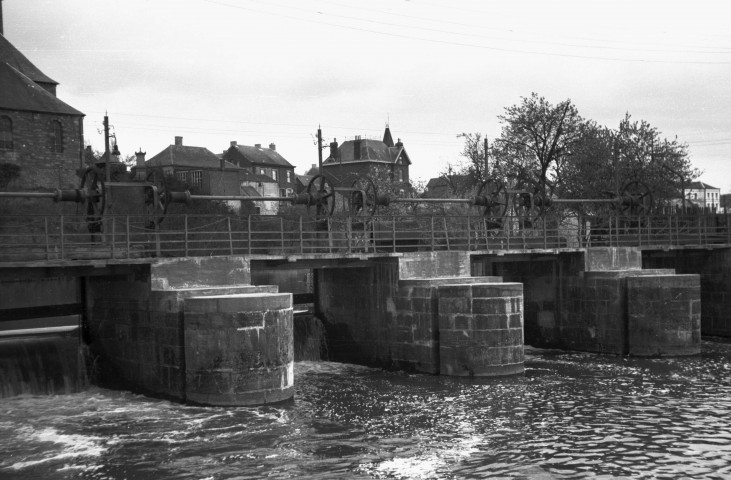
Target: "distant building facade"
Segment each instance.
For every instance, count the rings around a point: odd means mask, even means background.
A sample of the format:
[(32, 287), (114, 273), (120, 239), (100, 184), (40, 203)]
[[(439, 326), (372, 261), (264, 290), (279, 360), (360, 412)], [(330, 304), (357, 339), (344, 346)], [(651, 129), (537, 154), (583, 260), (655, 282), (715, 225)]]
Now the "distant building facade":
[(323, 161), (322, 168), (323, 174), (335, 180), (336, 183), (342, 182), (353, 176), (369, 176), (376, 170), (385, 171), (393, 182), (409, 183), (409, 168), (411, 161), (400, 139), (394, 144), (389, 127), (387, 126), (382, 140), (366, 139), (357, 136), (352, 140), (348, 140), (339, 145), (335, 141), (330, 144), (330, 155)]
[(243, 169), (227, 162), (204, 147), (187, 146), (183, 145), (183, 137), (176, 136), (174, 144), (167, 147), (159, 153), (145, 161), (141, 157), (142, 153), (138, 152), (136, 175), (139, 179), (146, 176), (154, 169), (160, 170), (167, 176), (173, 176), (178, 180), (187, 184), (194, 193), (205, 195), (240, 195), (240, 189), (245, 173)]
[(272, 142), (268, 148), (263, 148), (260, 143), (253, 146), (239, 145), (237, 141), (231, 141), (230, 146), (223, 154), (223, 159), (232, 164), (254, 174), (267, 176), (276, 182), (279, 190), (278, 196), (290, 196), (296, 191), (296, 179), (293, 166), (276, 150), (276, 145)]
[(0, 168), (7, 172), (13, 171), (18, 172), (4, 185), (0, 185), (0, 189), (25, 190), (45, 190), (59, 188), (77, 188), (79, 181), (76, 170), (84, 166), (83, 114), (56, 97), (57, 83), (42, 72), (34, 65), (0, 33)]
[(716, 210), (721, 206), (721, 198), (720, 189), (699, 181), (695, 181), (686, 186), (685, 191), (686, 199), (696, 206)]

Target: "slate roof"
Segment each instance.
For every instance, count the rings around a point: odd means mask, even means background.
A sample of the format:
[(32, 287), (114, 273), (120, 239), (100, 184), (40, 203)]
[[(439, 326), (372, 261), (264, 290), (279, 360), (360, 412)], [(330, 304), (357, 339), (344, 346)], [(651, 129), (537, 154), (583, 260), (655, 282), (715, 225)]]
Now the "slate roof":
[(359, 159), (355, 160), (355, 145), (358, 140), (349, 140), (344, 142), (338, 149), (339, 158), (333, 158), (330, 156), (323, 162), (323, 166), (342, 163), (363, 162), (377, 162), (393, 164), (397, 159), (402, 158), (406, 165), (412, 164), (405, 151), (403, 145), (390, 147), (381, 141), (370, 139), (360, 139), (361, 153)]
[[(206, 148), (202, 147), (179, 145), (169, 145), (168, 147), (145, 162), (148, 167), (174, 166), (201, 169), (220, 169), (220, 159), (212, 152)], [(225, 169), (231, 169), (240, 170), (240, 167), (225, 161)]]
[(687, 191), (689, 189), (700, 190), (720, 190), (716, 187), (714, 187), (703, 182), (699, 181), (694, 181), (685, 187)]
[(0, 99), (0, 108), (12, 110), (71, 115), (78, 116), (84, 116), (84, 114), (60, 100), (40, 86), (32, 79), (8, 63), (0, 62)]
[(251, 163), (255, 165), (263, 165), (283, 167), (295, 168), (275, 150), (267, 148), (258, 148), (254, 146), (237, 145), (231, 148), (234, 148)]
[(46, 75), (31, 62), (0, 33), (0, 63), (6, 63), (13, 67), (35, 82), (57, 85), (58, 83)]

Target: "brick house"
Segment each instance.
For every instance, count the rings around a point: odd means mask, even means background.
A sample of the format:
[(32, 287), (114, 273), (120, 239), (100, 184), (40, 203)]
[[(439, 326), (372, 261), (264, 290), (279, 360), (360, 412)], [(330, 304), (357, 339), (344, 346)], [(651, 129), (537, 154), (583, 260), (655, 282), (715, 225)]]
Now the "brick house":
[(15, 190), (46, 190), (58, 188), (77, 188), (80, 183), (75, 171), (84, 166), (83, 114), (56, 97), (57, 83), (38, 69), (0, 33), (0, 123), (0, 167), (6, 170), (19, 168), (18, 175), (0, 188)]
[(272, 142), (268, 148), (262, 148), (261, 144), (256, 144), (252, 146), (238, 145), (237, 141), (231, 141), (230, 146), (223, 154), (223, 159), (236, 166), (240, 167), (253, 174), (264, 175), (269, 177), (277, 182), (279, 189), (278, 196), (290, 196), (296, 190), (296, 178), (294, 172), (294, 166), (292, 165), (276, 151), (276, 145)]
[(340, 147), (335, 140), (330, 145), (330, 155), (322, 163), (323, 174), (334, 179), (335, 183), (339, 183), (354, 175), (372, 175), (373, 170), (377, 169), (386, 171), (392, 181), (409, 183), (409, 168), (411, 161), (400, 139), (394, 144), (389, 127), (387, 126), (382, 140), (368, 139), (362, 139), (359, 135), (352, 140), (345, 141)]
[(242, 181), (245, 173), (243, 169), (229, 163), (204, 147), (187, 146), (183, 145), (183, 137), (176, 136), (174, 144), (167, 147), (159, 153), (145, 161), (138, 157), (137, 174), (142, 166), (147, 174), (154, 169), (160, 169), (167, 176), (174, 176), (177, 180), (187, 183), (192, 192), (203, 195), (239, 195)]

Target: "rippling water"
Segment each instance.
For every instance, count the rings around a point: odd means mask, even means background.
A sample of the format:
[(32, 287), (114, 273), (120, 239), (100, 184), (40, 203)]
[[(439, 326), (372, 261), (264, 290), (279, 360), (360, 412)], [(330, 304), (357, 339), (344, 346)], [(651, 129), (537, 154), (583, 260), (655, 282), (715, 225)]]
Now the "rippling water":
[(282, 405), (254, 408), (205, 408), (180, 405), (126, 393), (97, 389), (70, 396), (0, 399), (0, 478), (162, 479), (331, 478), (617, 478), (731, 478), (731, 343), (704, 342), (701, 357), (670, 359), (629, 359), (589, 354), (527, 349), (526, 374), (505, 379), (471, 380), (391, 372), (343, 364), (304, 362), (296, 364), (296, 400)]

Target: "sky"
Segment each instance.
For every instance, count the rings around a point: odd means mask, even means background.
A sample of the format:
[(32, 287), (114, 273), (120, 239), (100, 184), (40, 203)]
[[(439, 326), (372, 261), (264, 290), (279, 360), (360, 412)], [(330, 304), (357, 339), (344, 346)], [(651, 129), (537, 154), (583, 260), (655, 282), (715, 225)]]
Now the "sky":
[(302, 173), (318, 162), (316, 136), (319, 125), (326, 145), (335, 138), (340, 142), (357, 136), (381, 139), (386, 125), (402, 140), (411, 160), (411, 179), (425, 181), (460, 163), (464, 141), (460, 133), (480, 133), (490, 140), (500, 136), (499, 114), (535, 92), (554, 104), (570, 98), (582, 116), (615, 129), (626, 113), (659, 129), (662, 137), (688, 143), (692, 164), (704, 172), (699, 180), (731, 193), (731, 5), (724, 1), (693, 1), (399, 0), (3, 0), (4, 36), (58, 84), (57, 97), (85, 114), (85, 141), (103, 152), (103, 118), (106, 112), (121, 153), (126, 156), (141, 150), (150, 158), (182, 136), (185, 145), (205, 147), (219, 154), (234, 141), (246, 145), (275, 143), (277, 151)]

